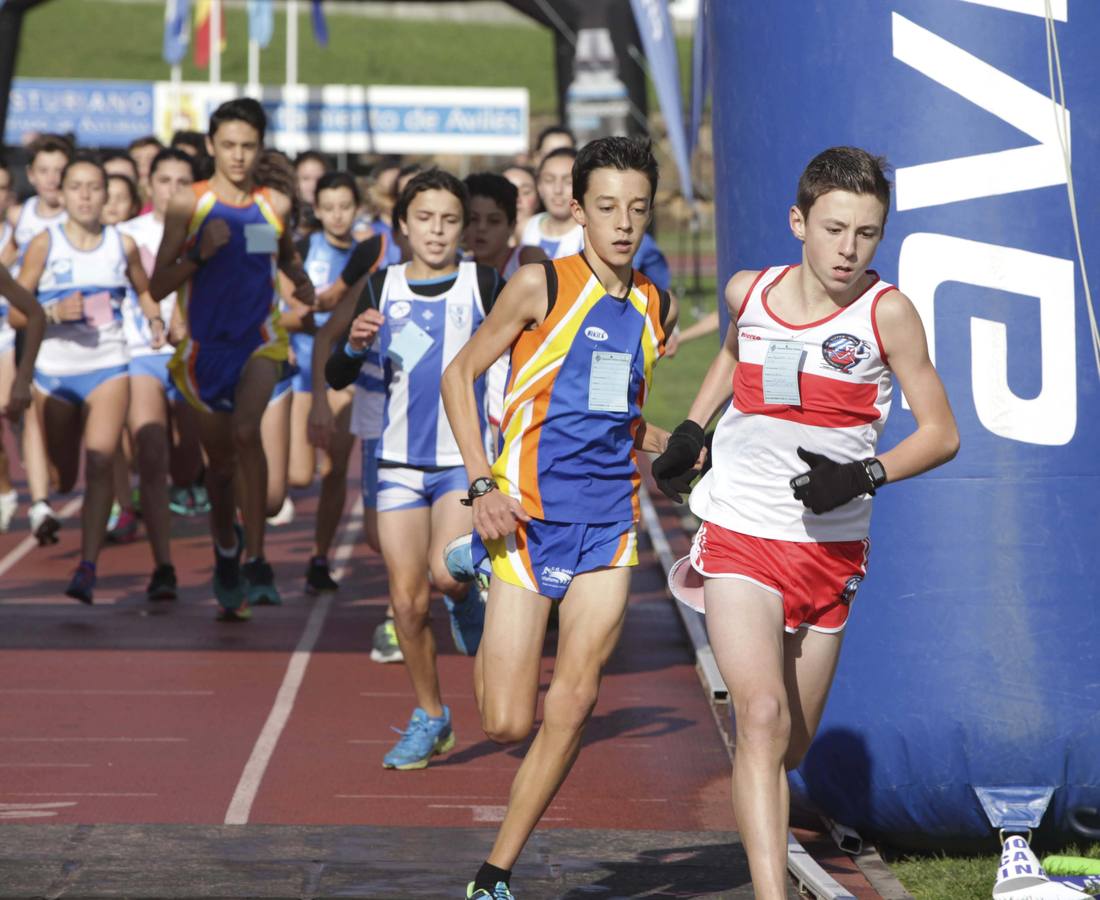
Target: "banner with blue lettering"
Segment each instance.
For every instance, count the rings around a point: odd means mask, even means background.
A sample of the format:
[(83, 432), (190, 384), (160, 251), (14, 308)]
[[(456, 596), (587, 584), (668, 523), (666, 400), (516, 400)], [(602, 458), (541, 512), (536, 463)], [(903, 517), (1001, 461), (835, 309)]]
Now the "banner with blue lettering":
[(675, 37), (667, 7), (667, 0), (630, 0), (654, 87), (665, 121), (672, 153), (679, 174), (681, 194), (691, 202), (694, 196), (689, 152), (681, 100), (681, 82)]
[[(874, 267), (909, 296), (923, 320), (928, 346), (961, 426), (962, 450), (953, 462), (924, 476), (882, 488), (876, 496), (868, 579), (854, 604), (836, 681), (817, 740), (801, 768), (810, 797), (835, 820), (905, 847), (986, 842), (992, 831), (974, 789), (994, 786), (1054, 794), (1039, 832), (1063, 840), (1080, 810), (1100, 807), (1100, 641), (1098, 518), (1100, 499), (1100, 387), (1077, 243), (1100, 273), (1100, 66), (1100, 6), (1090, 0), (831, 0), (830, 4), (775, 0), (769, 3), (711, 3), (708, 15), (712, 42), (719, 275), (799, 260), (801, 252), (786, 223), (800, 173), (811, 157), (828, 146), (855, 145), (886, 156), (895, 168), (895, 197)], [(880, 452), (913, 434), (917, 421), (897, 393)], [(1076, 228), (1069, 201), (1069, 159), (1078, 218)]]
[(24, 143), (28, 136), (43, 132), (73, 134), (78, 144), (95, 147), (102, 146), (111, 147), (124, 146), (136, 138), (151, 134), (154, 130), (154, 91), (152, 83), (135, 81), (100, 81), (18, 78), (13, 81), (4, 136), (4, 143), (15, 145)]

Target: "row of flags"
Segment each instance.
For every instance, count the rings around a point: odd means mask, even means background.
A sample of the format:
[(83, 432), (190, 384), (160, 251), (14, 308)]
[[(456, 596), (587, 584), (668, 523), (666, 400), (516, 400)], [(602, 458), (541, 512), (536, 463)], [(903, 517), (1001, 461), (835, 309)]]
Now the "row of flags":
[[(172, 66), (181, 63), (191, 42), (192, 24), (194, 29), (193, 60), (196, 68), (208, 67), (210, 56), (213, 0), (166, 0), (163, 59)], [(254, 41), (262, 48), (267, 47), (272, 38), (274, 23), (274, 0), (247, 0), (250, 41)], [(321, 0), (310, 0), (312, 28), (315, 40), (322, 46), (328, 46), (328, 31)], [(223, 53), (227, 45), (224, 18), (224, 4), (219, 4), (219, 20), (220, 48)]]

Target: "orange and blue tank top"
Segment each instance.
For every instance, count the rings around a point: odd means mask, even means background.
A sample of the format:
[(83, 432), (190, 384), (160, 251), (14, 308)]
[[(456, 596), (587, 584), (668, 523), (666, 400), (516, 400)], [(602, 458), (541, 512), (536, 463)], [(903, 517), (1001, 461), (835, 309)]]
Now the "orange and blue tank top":
[(607, 293), (581, 253), (545, 263), (553, 303), (542, 324), (520, 334), (512, 346), (501, 423), (500, 452), (491, 469), (501, 491), (518, 500), (533, 518), (564, 523), (602, 523), (637, 519), (640, 477), (633, 443), (656, 362), (664, 352), (661, 291), (636, 270), (626, 297), (614, 297)]
[(282, 346), (285, 360), (286, 333), (279, 323), (277, 279), (278, 243), (285, 226), (274, 210), (267, 188), (256, 188), (246, 204), (238, 206), (226, 202), (213, 191), (208, 180), (194, 184), (196, 206), (188, 227), (185, 248), (189, 248), (201, 239), (204, 228), (214, 219), (223, 219), (229, 225), (230, 241), (198, 269), (179, 291), (179, 305), (188, 325), (190, 340), (199, 346), (213, 349), (246, 348), (250, 351), (261, 345)]

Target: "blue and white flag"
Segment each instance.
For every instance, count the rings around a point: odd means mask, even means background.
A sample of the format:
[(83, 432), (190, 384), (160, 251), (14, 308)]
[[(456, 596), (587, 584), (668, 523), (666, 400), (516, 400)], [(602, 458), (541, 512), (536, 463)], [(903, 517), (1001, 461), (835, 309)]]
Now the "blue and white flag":
[(172, 65), (178, 65), (186, 55), (190, 40), (191, 15), (190, 0), (166, 0), (165, 11), (165, 27), (164, 31), (162, 55), (165, 61)]
[(314, 37), (317, 43), (322, 46), (327, 46), (328, 42), (328, 32), (327, 25), (322, 7), (321, 0), (312, 0), (311, 7), (311, 18)]
[(269, 44), (273, 35), (274, 19), (274, 0), (248, 0), (247, 6), (249, 29), (249, 40), (257, 43), (260, 48), (266, 48)]
[(688, 132), (688, 146), (689, 158), (693, 157), (698, 143), (698, 137), (704, 109), (708, 98), (711, 63), (710, 56), (711, 52), (707, 19), (711, 0), (700, 0), (692, 43), (691, 95), (690, 122)]
[(681, 100), (680, 77), (675, 38), (667, 6), (667, 0), (631, 0), (631, 4), (661, 110), (665, 119), (673, 156), (680, 176), (681, 194), (691, 203), (694, 197), (689, 153)]

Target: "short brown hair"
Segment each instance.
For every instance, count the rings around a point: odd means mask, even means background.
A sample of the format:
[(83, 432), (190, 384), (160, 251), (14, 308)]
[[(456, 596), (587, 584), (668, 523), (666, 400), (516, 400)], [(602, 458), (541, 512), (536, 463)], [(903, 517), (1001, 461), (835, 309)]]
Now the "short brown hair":
[(872, 194), (882, 202), (884, 210), (883, 224), (890, 209), (891, 186), (887, 177), (890, 167), (885, 157), (875, 156), (860, 148), (843, 146), (828, 149), (815, 156), (806, 167), (799, 179), (796, 203), (803, 216), (808, 217), (810, 209), (819, 197), (833, 190), (840, 190), (858, 194)]
[(28, 165), (33, 165), (36, 158), (40, 153), (60, 152), (64, 154), (68, 160), (72, 160), (75, 151), (72, 143), (62, 136), (54, 134), (42, 134), (36, 138), (28, 145), (27, 152)]

